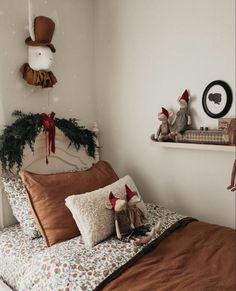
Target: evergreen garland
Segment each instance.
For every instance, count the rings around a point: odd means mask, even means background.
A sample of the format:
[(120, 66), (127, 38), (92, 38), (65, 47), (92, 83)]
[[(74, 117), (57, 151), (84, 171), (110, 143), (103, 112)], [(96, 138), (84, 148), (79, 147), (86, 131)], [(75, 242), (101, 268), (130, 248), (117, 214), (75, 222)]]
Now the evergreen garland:
[[(11, 115), (17, 118), (15, 122), (11, 125), (6, 126), (0, 138), (0, 160), (3, 172), (11, 172), (15, 165), (18, 172), (22, 166), (24, 155), (24, 149), (27, 144), (30, 148), (34, 152), (34, 146), (35, 140), (37, 136), (41, 131), (43, 127), (42, 119), (40, 114), (32, 114), (34, 113), (25, 114), (20, 111), (15, 110)], [(70, 141), (69, 146), (73, 144), (78, 151), (80, 146), (84, 146), (89, 156), (95, 158), (96, 140), (96, 135), (91, 131), (78, 124), (78, 120), (76, 119), (55, 118), (55, 126), (59, 129), (68, 137)]]
[(85, 147), (89, 156), (93, 157), (95, 156), (96, 140), (96, 136), (94, 133), (87, 129), (83, 127), (78, 125), (78, 120), (73, 118), (68, 119), (68, 120), (64, 118), (60, 119), (59, 118), (55, 118), (55, 124), (57, 128), (61, 130), (70, 141), (69, 146), (73, 144), (78, 151), (81, 145)]

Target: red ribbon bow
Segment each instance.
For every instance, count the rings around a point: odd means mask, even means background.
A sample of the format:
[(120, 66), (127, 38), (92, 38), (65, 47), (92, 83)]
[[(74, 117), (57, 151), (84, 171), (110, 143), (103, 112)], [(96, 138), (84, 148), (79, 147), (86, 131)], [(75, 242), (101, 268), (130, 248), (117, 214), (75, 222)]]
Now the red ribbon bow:
[(54, 121), (55, 114), (53, 111), (50, 115), (44, 114), (46, 113), (41, 113), (40, 115), (42, 119), (43, 127), (44, 133), (45, 131), (46, 143), (46, 164), (48, 164), (48, 156), (49, 156), (51, 152), (55, 153), (55, 119)]

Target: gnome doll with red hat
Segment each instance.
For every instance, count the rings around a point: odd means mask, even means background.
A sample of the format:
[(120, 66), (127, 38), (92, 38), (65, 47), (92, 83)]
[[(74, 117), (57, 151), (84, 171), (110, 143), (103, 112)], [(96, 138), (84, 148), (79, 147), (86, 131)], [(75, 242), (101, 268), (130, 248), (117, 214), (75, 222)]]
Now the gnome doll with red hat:
[(24, 79), (28, 84), (45, 88), (51, 87), (56, 84), (57, 80), (56, 78), (50, 69), (52, 65), (53, 61), (53, 54), (57, 51), (52, 43), (51, 43), (55, 28), (55, 24), (52, 19), (44, 16), (37, 16), (35, 19), (32, 15), (31, 6), (31, 2), (32, 1), (28, 0), (29, 16), (29, 32), (30, 36), (24, 41), (28, 47), (28, 63), (23, 64), (20, 70)]
[(129, 188), (127, 184), (125, 184), (125, 196), (122, 190), (122, 194), (117, 196), (124, 198), (119, 198), (114, 196), (113, 192), (109, 192), (109, 201), (107, 201), (106, 206), (109, 209), (114, 209), (114, 215), (115, 227), (117, 238), (121, 240), (122, 238), (126, 237), (132, 233), (132, 230), (144, 225), (145, 215), (141, 208), (137, 206), (141, 200), (137, 193)]
[(132, 230), (131, 227), (128, 215), (127, 207), (127, 203), (126, 199), (123, 199), (115, 197), (113, 193), (111, 191), (109, 195), (109, 200), (106, 204), (106, 207), (109, 209), (113, 209), (114, 211), (114, 215), (115, 227), (117, 238), (121, 240), (123, 236), (125, 236), (129, 235)]
[(119, 198), (114, 196), (112, 192), (109, 193), (108, 201), (106, 203), (106, 208), (114, 210), (114, 217), (116, 234), (118, 239), (123, 241), (130, 242), (137, 246), (143, 245), (147, 243), (152, 240), (156, 233), (159, 229), (161, 225), (160, 219), (155, 226), (150, 229), (150, 227), (143, 224), (147, 218), (147, 214), (145, 210), (142, 206), (142, 201), (140, 197), (136, 192), (131, 190), (129, 186), (125, 183), (125, 197), (122, 190), (122, 195), (119, 195), (119, 197), (124, 197), (124, 198)]
[(158, 129), (156, 135), (154, 134), (152, 134), (151, 139), (154, 141), (163, 141), (170, 142), (174, 141), (173, 137), (170, 134), (170, 126), (169, 119), (172, 115), (173, 113), (170, 111), (169, 111), (163, 107), (160, 113), (158, 113), (158, 120), (162, 121), (161, 122), (161, 124)]
[(189, 103), (190, 99), (189, 92), (186, 90), (185, 90), (181, 97), (178, 99), (180, 106), (180, 110), (177, 112), (175, 121), (173, 123), (171, 126), (171, 131), (172, 135), (178, 133), (183, 134), (185, 130), (192, 128), (191, 127), (191, 118), (189, 112)]
[(138, 196), (137, 192), (133, 191), (129, 188), (127, 184), (125, 184), (125, 188), (126, 192), (128, 207), (128, 214), (131, 228), (134, 229), (144, 225), (145, 220), (145, 216), (143, 212), (137, 205), (141, 200), (142, 199)]
[(157, 232), (158, 232), (161, 226), (161, 220), (158, 220), (156, 224), (149, 230), (144, 224), (146, 218), (144, 214), (144, 213), (139, 206), (139, 201), (140, 203), (141, 199), (138, 195), (137, 192), (133, 191), (129, 188), (127, 184), (125, 185), (127, 197), (128, 209), (129, 218), (131, 225), (131, 227), (133, 230), (130, 237), (132, 242), (135, 246), (141, 246), (146, 244), (152, 240)]

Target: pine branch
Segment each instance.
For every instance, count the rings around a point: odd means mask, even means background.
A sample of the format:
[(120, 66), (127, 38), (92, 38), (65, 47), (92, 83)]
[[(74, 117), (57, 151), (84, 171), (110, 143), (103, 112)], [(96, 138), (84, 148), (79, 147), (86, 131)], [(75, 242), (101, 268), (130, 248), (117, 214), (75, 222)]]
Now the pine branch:
[[(23, 163), (24, 153), (25, 146), (28, 144), (33, 153), (34, 149), (34, 144), (37, 136), (40, 132), (43, 126), (42, 121), (40, 114), (34, 114), (32, 113), (26, 114), (16, 110), (11, 115), (17, 118), (14, 123), (5, 127), (3, 131), (2, 135), (0, 135), (0, 160), (2, 167), (3, 172), (11, 172), (15, 166), (18, 172), (21, 168)], [(70, 142), (69, 146), (73, 144), (78, 151), (82, 145), (84, 146), (89, 156), (95, 158), (96, 142), (96, 135), (91, 131), (79, 125), (77, 119), (64, 119), (55, 118), (55, 126), (59, 128), (65, 135), (65, 136), (69, 138)]]
[(78, 121), (78, 119), (72, 119), (72, 118), (68, 120), (64, 118), (63, 119), (55, 118), (55, 123), (56, 127), (62, 131), (65, 135), (65, 136), (69, 138), (70, 142), (69, 147), (71, 144), (75, 146), (76, 150), (80, 150), (80, 146), (84, 146), (85, 147), (88, 154), (90, 156), (94, 158), (95, 157), (96, 141), (96, 136), (93, 132), (89, 130), (84, 128), (83, 126), (79, 126)]

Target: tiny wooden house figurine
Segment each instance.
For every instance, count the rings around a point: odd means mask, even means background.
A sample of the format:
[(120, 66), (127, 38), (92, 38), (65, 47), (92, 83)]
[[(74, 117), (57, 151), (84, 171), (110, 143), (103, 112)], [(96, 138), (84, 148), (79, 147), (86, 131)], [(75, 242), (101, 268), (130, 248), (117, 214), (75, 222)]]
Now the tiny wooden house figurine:
[(31, 6), (30, 0), (28, 1), (29, 15), (29, 32), (30, 36), (25, 41), (28, 47), (28, 62), (23, 65), (20, 70), (24, 79), (28, 84), (36, 86), (40, 86), (44, 88), (52, 87), (57, 82), (56, 78), (50, 69), (53, 63), (53, 54), (57, 51), (52, 43), (51, 43), (55, 28), (55, 24), (52, 19), (44, 16), (37, 16), (35, 19), (32, 15)]

